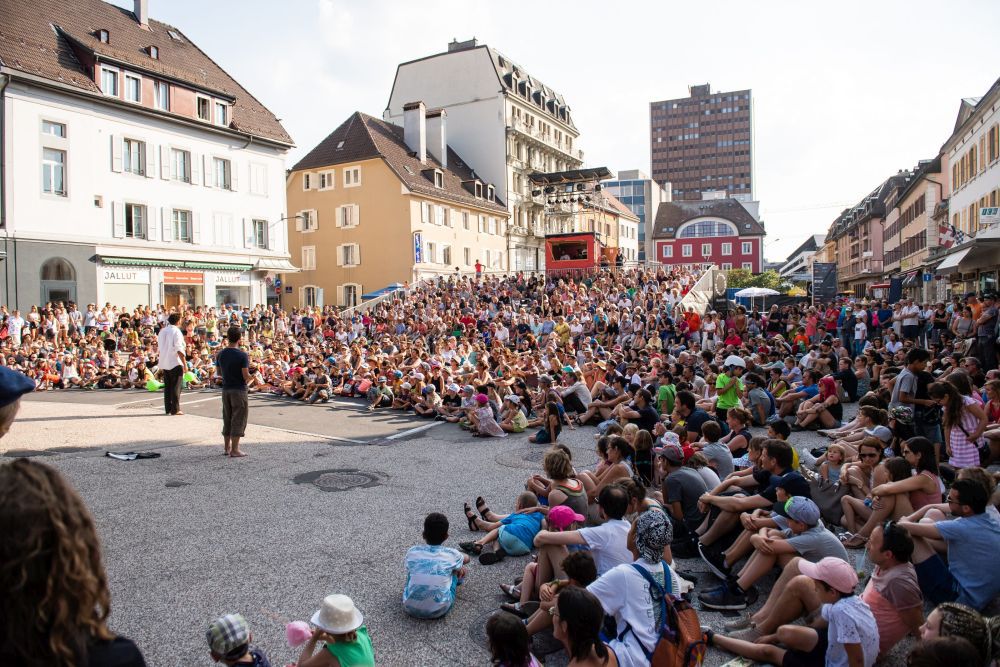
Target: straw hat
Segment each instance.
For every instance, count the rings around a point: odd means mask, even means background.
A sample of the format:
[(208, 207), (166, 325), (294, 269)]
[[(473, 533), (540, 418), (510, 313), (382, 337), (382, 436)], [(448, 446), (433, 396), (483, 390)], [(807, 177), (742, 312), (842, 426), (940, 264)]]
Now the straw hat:
[(332, 634), (345, 634), (357, 630), (363, 623), (363, 616), (354, 604), (350, 597), (340, 594), (333, 594), (324, 598), (321, 608), (315, 612), (310, 621), (313, 626)]

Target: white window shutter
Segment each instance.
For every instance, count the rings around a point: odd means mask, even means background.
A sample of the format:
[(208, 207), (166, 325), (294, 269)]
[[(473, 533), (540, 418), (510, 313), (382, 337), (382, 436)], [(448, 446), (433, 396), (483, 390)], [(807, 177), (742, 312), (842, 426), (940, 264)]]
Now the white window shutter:
[(311, 230), (318, 230), (318, 211), (314, 209), (310, 210), (310, 214)]
[(123, 141), (120, 135), (110, 135), (111, 147), (111, 168), (114, 173), (122, 172), (123, 168)]
[(339, 228), (343, 227), (346, 215), (346, 206), (338, 206), (336, 209), (335, 226)]
[(125, 219), (124, 202), (117, 201), (112, 204), (113, 230), (113, 238), (125, 238)]
[(361, 265), (360, 250), (360, 245), (356, 243), (351, 245), (353, 245), (353, 259), (355, 265)]
[(356, 226), (360, 224), (359, 206), (357, 203), (352, 205), (352, 225)]
[(336, 248), (336, 252), (337, 266), (344, 266), (344, 245), (338, 245)]
[(208, 155), (204, 155), (203, 158), (204, 163), (203, 172), (203, 185), (207, 187), (213, 187), (214, 184), (213, 179), (213, 167), (214, 165), (212, 156)]
[(143, 145), (144, 147), (146, 163), (145, 167), (145, 176), (152, 179), (155, 175), (156, 169), (156, 162), (155, 147), (150, 142), (146, 141)]
[(173, 240), (173, 237), (171, 227), (172, 220), (171, 219), (171, 209), (162, 206), (161, 210), (162, 240), (168, 242)]
[(159, 239), (160, 224), (154, 219), (156, 209), (152, 207), (146, 207), (146, 213), (147, 217), (145, 221), (146, 225), (146, 238), (150, 241), (155, 241)]
[(238, 164), (234, 161), (230, 161), (230, 190), (234, 192), (238, 191), (238, 177), (239, 169)]
[(194, 211), (191, 216), (191, 235), (192, 243), (197, 244), (201, 244), (201, 230), (200, 213)]
[(272, 234), (271, 225), (265, 222), (265, 234), (266, 246), (267, 250), (275, 250), (274, 238), (274, 234)]
[(253, 242), (252, 221), (246, 218), (243, 218), (243, 239), (245, 248), (252, 248)]
[(191, 184), (197, 184), (201, 178), (201, 157), (198, 153), (190, 153), (191, 175), (190, 173), (191, 180)]
[(300, 232), (303, 231), (303, 211), (296, 214), (294, 221), (295, 225), (295, 230)]
[(170, 147), (161, 144), (160, 149), (160, 175), (162, 180), (169, 180), (171, 176), (171, 156)]
[(324, 288), (316, 288), (315, 292), (316, 294), (316, 307), (321, 308), (325, 305), (324, 300)]
[(337, 286), (336, 291), (336, 295), (337, 305), (342, 307), (346, 305), (344, 293), (344, 286), (340, 285), (342, 286)]
[(299, 306), (304, 308), (305, 304), (305, 293), (304, 288), (300, 287), (299, 289), (298, 287), (299, 299)]

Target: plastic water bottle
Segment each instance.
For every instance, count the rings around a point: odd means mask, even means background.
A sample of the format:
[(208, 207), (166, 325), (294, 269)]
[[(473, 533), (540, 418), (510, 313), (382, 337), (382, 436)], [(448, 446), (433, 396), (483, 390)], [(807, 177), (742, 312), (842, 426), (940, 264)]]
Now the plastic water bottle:
[(859, 581), (864, 581), (869, 575), (868, 569), (870, 565), (867, 553), (867, 548), (861, 550), (861, 553), (856, 562), (856, 570)]

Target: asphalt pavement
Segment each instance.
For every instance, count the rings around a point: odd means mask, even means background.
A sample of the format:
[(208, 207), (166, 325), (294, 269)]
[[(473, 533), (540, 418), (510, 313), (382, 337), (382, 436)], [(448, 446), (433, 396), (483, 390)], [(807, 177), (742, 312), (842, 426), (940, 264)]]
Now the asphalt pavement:
[[(451, 520), (450, 546), (470, 538), (461, 505), (483, 495), (495, 511), (509, 511), (527, 476), (539, 470), (545, 447), (528, 443), (526, 434), (499, 439), (474, 439), (453, 425), (386, 412), (369, 413), (356, 401), (310, 405), (263, 397), (252, 398), (244, 460), (223, 457), (217, 394), (211, 391), (186, 392), (182, 400), (185, 416), (165, 416), (161, 396), (137, 391), (74, 391), (28, 395), (10, 433), (0, 443), (2, 456), (35, 456), (65, 472), (83, 496), (98, 522), (112, 593), (111, 629), (136, 641), (152, 666), (212, 665), (204, 639), (205, 625), (218, 614), (242, 612), (251, 624), (255, 641), (277, 666), (298, 658), (284, 641), (284, 622), (308, 619), (326, 594), (350, 594), (365, 615), (380, 665), (487, 665), (484, 624), (503, 600), (497, 585), (520, 575), (527, 558), (509, 558), (493, 567), (472, 564), (453, 611), (443, 620), (417, 621), (403, 613), (400, 602), (405, 576), (402, 560), (408, 546), (419, 543), (423, 517), (431, 511), (443, 511)], [(576, 467), (596, 464), (593, 427), (564, 431), (559, 440), (572, 448)], [(698, 592), (719, 584), (699, 559), (678, 560), (678, 567), (699, 577)], [(107, 459), (105, 451), (156, 451), (161, 458), (130, 461)], [(699, 611), (703, 623), (719, 629), (733, 614)], [(816, 435), (795, 433), (792, 444), (808, 449), (826, 441)], [(733, 656), (712, 648), (705, 665), (721, 665)], [(565, 665), (565, 653), (549, 654), (547, 665)], [(773, 579), (761, 585), (761, 605)], [(543, 638), (539, 650), (557, 648)]]

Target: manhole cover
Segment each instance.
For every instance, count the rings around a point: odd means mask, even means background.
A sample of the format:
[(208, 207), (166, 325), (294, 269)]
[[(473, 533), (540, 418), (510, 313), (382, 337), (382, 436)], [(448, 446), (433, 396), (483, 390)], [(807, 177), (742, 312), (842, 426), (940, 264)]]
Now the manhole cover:
[[(540, 469), (545, 455), (549, 448), (545, 445), (532, 445), (528, 447), (523, 447), (502, 452), (495, 457), (495, 462), (506, 467), (531, 470), (536, 471)], [(579, 469), (594, 466), (597, 462), (597, 457), (593, 449), (574, 447), (570, 447), (573, 465)]]
[(298, 484), (312, 484), (324, 491), (345, 491), (356, 488), (369, 488), (382, 485), (387, 478), (384, 473), (373, 471), (364, 471), (356, 469), (330, 469), (303, 473), (293, 478), (294, 482)]

